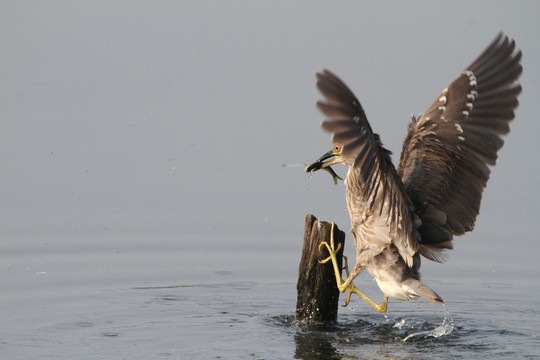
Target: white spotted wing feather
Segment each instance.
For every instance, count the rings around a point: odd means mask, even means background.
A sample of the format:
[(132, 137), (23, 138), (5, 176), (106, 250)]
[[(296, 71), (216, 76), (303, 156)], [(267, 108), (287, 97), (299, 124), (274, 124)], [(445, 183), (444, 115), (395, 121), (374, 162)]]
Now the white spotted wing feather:
[(476, 217), (479, 211), (482, 193), (490, 174), (488, 165), (495, 165), (498, 150), (504, 145), (500, 136), (509, 132), (509, 123), (514, 117), (514, 111), (518, 104), (517, 97), (522, 87), (516, 82), (522, 70), (520, 63), (521, 52), (515, 50), (515, 43), (501, 32), (491, 45), (456, 79), (445, 90), (418, 120), (413, 119), (403, 146), (398, 173), (422, 223), (419, 229), (421, 239), (420, 253), (433, 260), (440, 260), (438, 251), (452, 248), (452, 237), (473, 229)]

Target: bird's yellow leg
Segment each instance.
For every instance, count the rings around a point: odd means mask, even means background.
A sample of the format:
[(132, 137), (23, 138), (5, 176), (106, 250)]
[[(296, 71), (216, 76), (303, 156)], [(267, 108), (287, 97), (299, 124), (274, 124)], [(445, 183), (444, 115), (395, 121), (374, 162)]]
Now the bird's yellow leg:
[(348, 283), (346, 285), (341, 276), (341, 270), (338, 265), (337, 260), (337, 254), (341, 247), (341, 242), (336, 249), (334, 241), (334, 229), (335, 223), (331, 221), (330, 244), (326, 241), (319, 244), (319, 251), (324, 247), (326, 247), (329, 253), (328, 257), (320, 261), (320, 263), (326, 263), (331, 260), (333, 265), (335, 275), (338, 288), (340, 292), (344, 292), (347, 288)]
[(332, 262), (336, 279), (338, 290), (343, 293), (348, 289), (349, 291), (346, 299), (345, 306), (347, 306), (353, 293), (357, 294), (361, 298), (369, 304), (376, 310), (381, 313), (385, 313), (387, 309), (388, 298), (385, 294), (383, 303), (378, 304), (362, 292), (352, 283), (352, 279), (349, 279), (349, 272), (348, 268), (347, 257), (343, 256), (345, 264), (344, 263), (344, 268), (347, 275), (347, 281), (344, 281), (341, 276), (341, 271), (339, 268), (337, 261), (337, 253), (341, 248), (341, 244), (338, 244), (337, 248), (335, 247), (334, 238), (334, 222), (331, 222), (330, 245), (326, 242), (321, 242), (319, 246), (319, 251), (323, 246), (326, 247), (330, 255), (326, 258), (320, 261), (321, 263), (325, 263), (331, 260)]
[(353, 293), (358, 294), (357, 295), (369, 304), (376, 310), (381, 313), (386, 313), (387, 309), (388, 298), (385, 294), (384, 297), (383, 303), (379, 304), (375, 302), (370, 298), (359, 290), (355, 285), (351, 283), (349, 286), (349, 292), (347, 296), (346, 302), (344, 306), (346, 306), (348, 303), (352, 294)]
[[(347, 306), (350, 300), (352, 293), (356, 294), (365, 301), (369, 304), (376, 310), (381, 313), (385, 313), (387, 310), (388, 297), (385, 294), (383, 302), (384, 303), (378, 304), (357, 288), (351, 281), (348, 286), (348, 290), (349, 290), (344, 306)], [(347, 257), (343, 256), (345, 264), (344, 267), (348, 279), (349, 276), (349, 272), (348, 268)]]

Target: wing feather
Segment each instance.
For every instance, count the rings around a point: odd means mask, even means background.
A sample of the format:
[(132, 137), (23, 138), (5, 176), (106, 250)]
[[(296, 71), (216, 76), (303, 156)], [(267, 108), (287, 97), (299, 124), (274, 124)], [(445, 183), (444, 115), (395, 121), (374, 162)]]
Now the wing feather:
[(518, 105), (517, 97), (521, 91), (521, 87), (517, 81), (522, 71), (520, 62), (522, 54), (516, 47), (515, 42), (501, 32), (482, 54), (442, 92), (438, 98), (418, 120), (413, 118), (404, 142), (398, 171), (407, 193), (411, 199), (422, 222), (420, 229), (420, 253), (433, 260), (440, 261), (439, 251), (452, 248), (452, 235), (460, 235), (473, 229), (480, 207), (482, 194), (490, 174), (489, 165), (495, 165), (498, 151), (504, 143), (500, 136), (510, 131), (509, 123), (515, 116), (514, 111)]
[[(354, 179), (358, 178), (358, 184), (354, 184), (353, 188), (361, 193), (353, 195), (360, 197), (362, 202), (366, 204), (365, 208), (352, 210), (351, 217), (355, 217), (354, 211), (362, 212), (361, 217), (374, 217), (386, 224), (390, 228), (391, 240), (410, 267), (413, 265), (413, 256), (418, 250), (418, 236), (410, 201), (390, 159), (390, 152), (383, 147), (378, 135), (373, 133), (360, 103), (352, 92), (340, 79), (326, 69), (316, 74), (318, 87), (326, 100), (317, 102), (318, 107), (328, 117), (320, 124), (324, 130), (333, 133), (332, 140), (342, 146), (341, 155), (351, 167), (349, 171), (348, 180), (352, 170)], [(353, 232), (360, 235), (365, 234), (378, 233), (377, 227), (370, 228), (366, 227)]]

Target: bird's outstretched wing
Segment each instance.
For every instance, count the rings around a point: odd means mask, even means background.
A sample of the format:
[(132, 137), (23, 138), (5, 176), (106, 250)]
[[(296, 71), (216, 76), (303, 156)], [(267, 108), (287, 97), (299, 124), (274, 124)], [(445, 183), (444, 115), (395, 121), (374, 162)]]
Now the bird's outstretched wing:
[(452, 248), (452, 237), (473, 229), (479, 211), (482, 193), (490, 174), (488, 165), (495, 165), (498, 150), (504, 145), (500, 136), (509, 132), (509, 123), (514, 117), (514, 111), (518, 104), (517, 97), (522, 88), (517, 81), (522, 71), (520, 63), (522, 52), (515, 49), (515, 42), (501, 32), (486, 50), (452, 82), (418, 120), (412, 119), (403, 146), (398, 172), (422, 222), (420, 229), (420, 252), (429, 259), (440, 261), (439, 251)]
[(328, 118), (322, 122), (321, 127), (326, 131), (333, 133), (332, 139), (334, 143), (341, 145), (341, 155), (351, 167), (350, 171), (357, 171), (361, 182), (356, 189), (362, 201), (369, 205), (363, 210), (369, 216), (385, 217), (388, 225), (393, 233), (392, 241), (406, 262), (411, 266), (413, 262), (412, 256), (418, 251), (418, 242), (416, 229), (410, 207), (410, 203), (400, 180), (390, 158), (390, 152), (383, 147), (377, 134), (373, 133), (360, 103), (350, 89), (336, 76), (329, 71), (325, 69), (321, 72), (316, 74), (317, 80), (317, 86), (325, 98), (325, 102), (319, 101), (317, 104), (319, 108)]

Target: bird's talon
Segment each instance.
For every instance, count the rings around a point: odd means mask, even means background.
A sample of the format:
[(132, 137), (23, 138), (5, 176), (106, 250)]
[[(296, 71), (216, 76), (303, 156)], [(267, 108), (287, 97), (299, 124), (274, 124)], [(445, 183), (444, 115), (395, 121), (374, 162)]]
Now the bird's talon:
[(320, 261), (318, 262), (323, 264), (337, 257), (337, 253), (340, 251), (341, 247), (341, 243), (338, 243), (337, 249), (334, 245), (332, 240), (330, 245), (326, 241), (320, 243), (318, 248), (321, 252), (323, 247), (327, 247), (326, 248), (329, 253), (329, 256), (322, 260), (318, 260)]
[(344, 304), (341, 306), (346, 307), (347, 307), (350, 301), (351, 293), (352, 292), (349, 292), (346, 299)]
[(348, 288), (349, 291), (348, 292), (347, 297), (343, 306), (344, 307), (348, 306), (348, 305), (350, 301), (351, 296), (353, 292), (353, 287), (352, 283), (351, 283)]
[[(323, 247), (326, 247), (330, 253), (331, 254), (330, 247), (327, 242), (321, 242), (319, 245), (319, 252), (321, 252)], [(328, 262), (328, 261), (332, 259), (332, 254), (326, 258), (322, 260), (319, 260), (319, 263), (323, 264)]]
[(328, 250), (329, 248), (329, 246), (327, 242), (321, 242), (318, 247), (318, 249), (320, 252), (322, 248), (326, 246)]
[(331, 260), (331, 256), (328, 257), (324, 259), (320, 260), (317, 261), (321, 264), (324, 264)]

